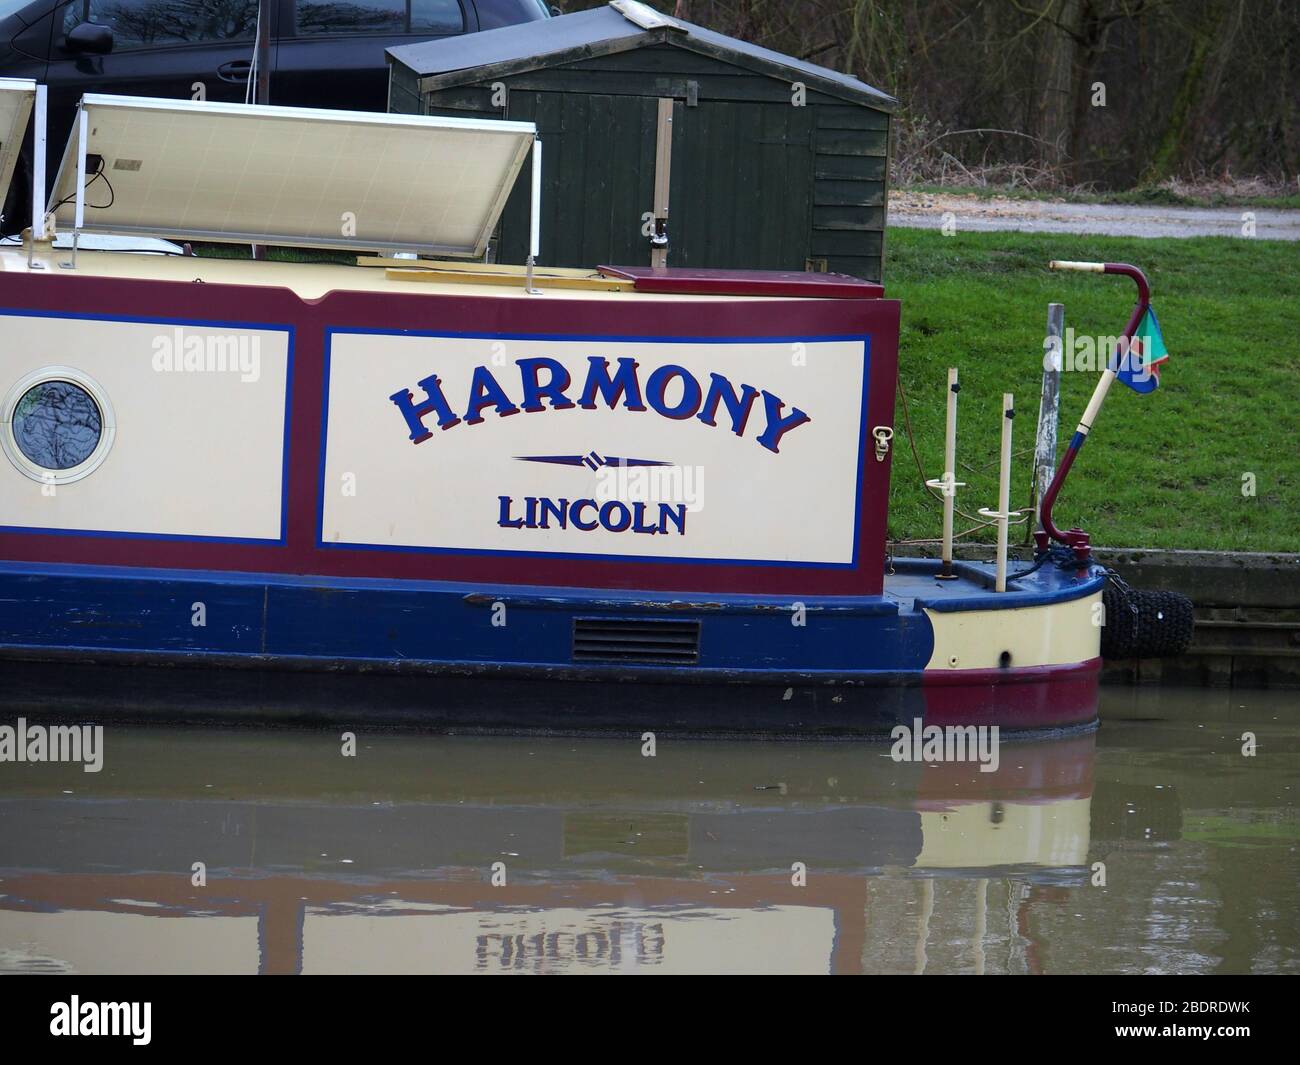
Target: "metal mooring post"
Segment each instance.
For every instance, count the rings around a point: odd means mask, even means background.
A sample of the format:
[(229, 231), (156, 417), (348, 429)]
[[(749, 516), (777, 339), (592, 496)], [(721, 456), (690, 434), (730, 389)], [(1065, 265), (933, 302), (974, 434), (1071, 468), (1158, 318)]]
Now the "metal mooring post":
[(1003, 415), (1001, 439), (999, 494), (997, 509), (980, 508), (979, 513), (983, 516), (997, 521), (996, 592), (1006, 592), (1006, 575), (1007, 566), (1009, 521), (1020, 514), (1009, 510), (1011, 478), (1012, 438), (1012, 421), (1014, 417), (1014, 394), (1003, 394)]
[(957, 579), (953, 570), (953, 517), (957, 487), (965, 487), (964, 483), (955, 481), (955, 456), (957, 413), (957, 399), (960, 388), (957, 368), (948, 368), (948, 380), (944, 472), (940, 479), (926, 481), (927, 486), (941, 491), (943, 496), (943, 508), (942, 561), (938, 579)]
[(1060, 376), (1063, 362), (1064, 306), (1059, 303), (1050, 303), (1048, 307), (1047, 330), (1044, 346), (1043, 370), (1035, 452), (1031, 477), (1030, 495), (1034, 520), (1026, 525), (1026, 543), (1030, 540), (1033, 530), (1041, 528), (1039, 517), (1041, 501), (1054, 474), (1059, 421), (1060, 391)]

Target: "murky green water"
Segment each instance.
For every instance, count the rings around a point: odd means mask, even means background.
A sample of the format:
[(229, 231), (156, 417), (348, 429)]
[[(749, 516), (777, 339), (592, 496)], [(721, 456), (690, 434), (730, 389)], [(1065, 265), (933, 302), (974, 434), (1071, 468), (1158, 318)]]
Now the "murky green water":
[[(676, 741), (660, 735), (655, 758), (643, 757), (641, 741), (358, 735), (355, 757), (344, 757), (339, 735), (301, 732), (106, 730), (104, 768), (96, 775), (70, 765), (0, 763), (0, 972), (564, 972), (569, 971), (1122, 973), (1300, 972), (1300, 825), (1300, 700), (1295, 693), (1108, 690), (1096, 735), (1002, 747), (996, 774), (967, 764), (917, 765), (891, 761), (887, 744)], [(1244, 732), (1258, 739), (1254, 757), (1242, 754)]]

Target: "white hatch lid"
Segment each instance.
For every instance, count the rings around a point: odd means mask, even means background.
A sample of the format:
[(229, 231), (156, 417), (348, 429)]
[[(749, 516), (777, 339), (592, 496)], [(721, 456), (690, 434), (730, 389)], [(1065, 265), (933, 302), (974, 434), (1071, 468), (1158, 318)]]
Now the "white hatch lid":
[[(400, 250), (446, 256), (481, 257), (537, 132), (533, 123), (430, 117), (86, 94), (82, 100), (49, 205), (62, 230), (308, 247)], [(84, 214), (78, 226), (76, 204), (83, 131), (85, 157)]]

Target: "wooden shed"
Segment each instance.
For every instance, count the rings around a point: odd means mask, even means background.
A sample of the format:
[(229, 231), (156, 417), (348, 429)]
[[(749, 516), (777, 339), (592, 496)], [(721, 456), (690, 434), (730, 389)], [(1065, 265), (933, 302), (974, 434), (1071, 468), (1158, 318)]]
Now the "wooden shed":
[[(543, 137), (542, 264), (588, 267), (602, 263), (830, 271), (881, 281), (891, 116), (897, 101), (855, 78), (658, 14), (643, 4), (618, 0), (608, 6), (527, 24), (390, 49), (390, 110), (394, 112), (534, 121)], [(503, 215), (495, 252), (502, 261), (524, 261), (528, 237), (528, 200), (522, 187), (514, 192)]]

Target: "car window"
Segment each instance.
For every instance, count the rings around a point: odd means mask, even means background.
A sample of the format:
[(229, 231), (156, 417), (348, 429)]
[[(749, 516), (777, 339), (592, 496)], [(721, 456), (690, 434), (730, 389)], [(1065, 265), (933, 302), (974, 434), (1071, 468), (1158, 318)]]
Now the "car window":
[(258, 6), (257, 0), (74, 0), (65, 9), (63, 28), (65, 33), (84, 21), (113, 29), (115, 51), (156, 47), (172, 44), (251, 39), (255, 36)]
[(409, 0), (409, 32), (454, 33), (462, 33), (465, 27), (460, 4), (455, 0)]
[(296, 7), (296, 28), (299, 35), (324, 34), (401, 34), (408, 33), (451, 34), (464, 32), (464, 19), (459, 0), (298, 0)]
[(478, 0), (476, 7), (479, 19), (479, 29), (484, 30), (519, 24), (525, 22), (550, 18), (550, 11), (547, 3), (542, 0), (493, 0), (489, 3), (484, 0)]

